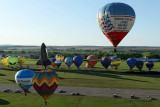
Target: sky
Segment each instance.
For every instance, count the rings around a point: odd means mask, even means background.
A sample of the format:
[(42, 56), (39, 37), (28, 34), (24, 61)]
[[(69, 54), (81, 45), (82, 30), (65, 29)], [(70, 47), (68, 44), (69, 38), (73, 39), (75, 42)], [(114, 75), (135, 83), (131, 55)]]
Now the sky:
[(135, 24), (131, 30), (121, 42), (118, 46), (160, 46), (160, 8), (159, 3), (160, 5), (160, 0), (0, 0), (0, 45), (6, 44), (19, 45), (40, 45), (44, 42), (46, 45), (55, 46), (74, 46), (81, 45), (86, 46), (84, 45), (103, 46), (112, 46), (111, 42), (105, 37), (99, 28), (96, 20), (96, 16), (100, 8), (109, 3), (116, 2), (120, 2), (125, 3), (129, 5), (135, 10), (136, 16)]

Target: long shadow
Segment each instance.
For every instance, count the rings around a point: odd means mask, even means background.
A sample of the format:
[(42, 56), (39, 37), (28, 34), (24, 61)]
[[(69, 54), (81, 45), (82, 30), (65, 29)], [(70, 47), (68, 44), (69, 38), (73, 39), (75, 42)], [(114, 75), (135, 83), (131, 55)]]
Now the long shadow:
[(8, 81), (15, 83), (16, 83), (15, 80), (12, 80), (8, 79)]
[(6, 105), (10, 104), (10, 102), (6, 100), (0, 98), (0, 105)]
[(0, 76), (7, 76), (4, 74), (0, 74)]

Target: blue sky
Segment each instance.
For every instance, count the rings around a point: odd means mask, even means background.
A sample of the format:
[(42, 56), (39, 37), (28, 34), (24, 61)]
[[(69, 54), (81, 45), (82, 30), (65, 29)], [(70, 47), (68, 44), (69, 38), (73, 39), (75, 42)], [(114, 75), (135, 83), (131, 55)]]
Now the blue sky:
[(160, 5), (159, 7), (160, 1), (158, 0), (0, 0), (0, 44), (28, 45), (41, 45), (42, 41), (47, 45), (54, 45), (61, 46), (68, 45), (66, 46), (75, 45), (85, 45), (108, 46), (113, 46), (110, 42), (103, 34), (99, 28), (96, 21), (96, 15), (99, 9), (103, 6), (108, 3), (115, 2), (122, 2), (130, 5), (135, 10), (136, 16), (136, 20), (134, 25), (130, 32), (126, 36), (121, 42), (118, 46), (160, 46)]

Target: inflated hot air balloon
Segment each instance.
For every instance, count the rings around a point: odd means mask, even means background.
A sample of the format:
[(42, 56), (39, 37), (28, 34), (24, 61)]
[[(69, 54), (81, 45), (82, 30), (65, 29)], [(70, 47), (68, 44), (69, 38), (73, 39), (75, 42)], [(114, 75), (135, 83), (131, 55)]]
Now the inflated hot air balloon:
[(152, 61), (148, 61), (150, 62), (146, 62), (146, 67), (150, 70), (153, 68), (154, 64)]
[(58, 68), (60, 67), (62, 62), (58, 60), (57, 61), (56, 59), (55, 64)]
[(10, 56), (8, 57), (7, 58), (7, 62), (10, 68), (11, 66), (12, 68), (16, 65), (18, 64), (18, 58), (14, 56)]
[(56, 59), (54, 57), (51, 61), (52, 66), (55, 67), (56, 66), (55, 63)]
[(69, 68), (72, 64), (73, 62), (73, 59), (70, 57), (67, 57), (67, 59), (66, 57), (64, 61), (65, 63)]
[(80, 66), (83, 62), (83, 58), (80, 56), (75, 56), (73, 59), (73, 61), (77, 68), (79, 69)]
[(87, 58), (87, 62), (90, 66), (91, 67), (95, 66), (98, 61), (98, 58), (97, 57), (93, 55), (89, 55)]
[(136, 61), (136, 66), (139, 70), (140, 72), (142, 70), (144, 63), (143, 61)]
[(7, 59), (7, 57), (2, 59), (2, 63), (6, 66), (8, 66)]
[(38, 72), (36, 72), (36, 73), (32, 80), (33, 86), (34, 88), (41, 97), (42, 95), (43, 100), (44, 98), (45, 104), (47, 104), (47, 101), (46, 101), (54, 92), (58, 86), (59, 82), (59, 78), (56, 72), (52, 71), (48, 72), (44, 72), (40, 71)]
[(21, 66), (23, 65), (25, 61), (25, 57), (19, 56), (18, 57), (18, 65)]
[(27, 69), (23, 69), (19, 71), (15, 74), (15, 80), (18, 85), (22, 88), (25, 93), (25, 95), (26, 95), (29, 89), (32, 85), (32, 79), (35, 74), (32, 70)]
[(127, 63), (130, 68), (131, 71), (133, 67), (134, 68), (136, 64), (136, 59), (132, 58), (128, 58), (127, 61)]
[(115, 67), (116, 70), (118, 67), (121, 63), (121, 58), (117, 56), (113, 56), (112, 58), (111, 56), (111, 66)]
[(91, 68), (91, 67), (87, 62), (86, 64), (86, 68)]
[(104, 68), (105, 67), (107, 69), (111, 63), (111, 60), (107, 57), (103, 56), (105, 57), (102, 57), (100, 61)]
[(64, 59), (64, 56), (60, 54), (57, 54), (56, 56), (56, 60), (62, 61), (63, 63)]
[(132, 27), (134, 23), (135, 19), (135, 13), (133, 9), (133, 8), (126, 4), (122, 3), (110, 3), (102, 7), (99, 11), (97, 15), (97, 19), (98, 25), (101, 30), (103, 33), (110, 41), (113, 45), (115, 49), (114, 48), (114, 52), (116, 52), (116, 48), (117, 46), (121, 41), (128, 33)]

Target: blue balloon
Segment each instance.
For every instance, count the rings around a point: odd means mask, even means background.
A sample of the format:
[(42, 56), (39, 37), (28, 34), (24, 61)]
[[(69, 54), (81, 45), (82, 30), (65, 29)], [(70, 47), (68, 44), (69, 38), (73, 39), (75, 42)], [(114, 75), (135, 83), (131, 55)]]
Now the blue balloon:
[(140, 72), (142, 70), (144, 63), (143, 61), (136, 61), (136, 66), (139, 70)]
[(23, 69), (19, 71), (15, 74), (15, 80), (18, 85), (24, 90), (25, 94), (26, 96), (26, 94), (31, 86), (32, 86), (32, 79), (35, 74), (34, 71), (27, 69)]
[(74, 60), (70, 57), (65, 58), (65, 61), (64, 61), (67, 66), (70, 67), (72, 65), (73, 61)]
[(100, 61), (103, 66), (107, 69), (111, 63), (111, 60), (107, 57), (102, 57)]
[(130, 68), (130, 70), (135, 67), (136, 63), (136, 59), (132, 58), (128, 58), (127, 61), (127, 63)]
[(50, 61), (53, 62), (57, 61), (56, 60), (56, 58), (54, 58)]
[(83, 61), (83, 58), (80, 56), (75, 56), (73, 59), (74, 64), (78, 67), (76, 68), (79, 68)]

